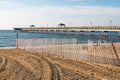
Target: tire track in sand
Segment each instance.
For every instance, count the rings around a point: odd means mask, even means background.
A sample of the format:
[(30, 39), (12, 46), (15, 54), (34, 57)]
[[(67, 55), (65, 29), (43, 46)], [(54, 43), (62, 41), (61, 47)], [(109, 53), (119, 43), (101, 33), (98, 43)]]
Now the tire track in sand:
[(1, 56), (0, 57), (0, 63), (1, 61), (0, 66), (0, 72), (2, 72), (4, 70), (7, 63), (7, 59), (5, 57)]
[[(59, 67), (53, 66), (55, 65), (51, 63), (47, 58), (43, 57), (39, 57), (34, 54), (29, 54), (31, 53), (27, 54), (24, 54), (24, 52), (22, 52), (18, 55), (20, 56), (20, 55), (24, 56), (28, 56), (33, 58), (37, 60), (40, 60), (42, 64), (43, 68), (42, 66), (43, 70), (42, 73), (43, 71), (43, 76), (40, 78), (43, 80), (48, 80), (46, 79), (53, 80), (57, 80), (55, 79), (60, 80), (61, 80), (60, 71), (61, 70), (57, 68)], [(15, 52), (11, 52), (14, 53), (14, 57), (15, 56)], [(49, 68), (48, 69), (48, 67), (49, 67)], [(47, 77), (46, 78), (46, 76), (47, 76)]]
[[(31, 72), (37, 76), (37, 79), (41, 79), (41, 80), (51, 80), (51, 77), (52, 76), (51, 73), (52, 73), (51, 65), (48, 64), (49, 63), (39, 57), (39, 58), (36, 58), (36, 56), (28, 55), (28, 53), (22, 52), (16, 54), (16, 52), (14, 52), (14, 50), (9, 53), (6, 53), (6, 54), (0, 54), (11, 59), (13, 59), (25, 67), (25, 68), (29, 69), (30, 72)], [(41, 66), (39, 68), (42, 68), (40, 70), (41, 73), (35, 71), (38, 71), (35, 67), (36, 64), (40, 64), (36, 66)], [(32, 58), (32, 62), (28, 61), (30, 59)], [(36, 61), (36, 63), (33, 63), (33, 60)], [(32, 65), (30, 64), (33, 63)], [(12, 54), (9, 54), (12, 53)], [(24, 56), (24, 57), (23, 56)]]

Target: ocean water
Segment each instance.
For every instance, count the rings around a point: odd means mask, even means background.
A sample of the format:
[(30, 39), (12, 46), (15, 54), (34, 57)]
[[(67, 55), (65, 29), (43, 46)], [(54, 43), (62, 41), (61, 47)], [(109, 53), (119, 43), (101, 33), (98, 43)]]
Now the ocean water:
[[(120, 42), (120, 36), (119, 38), (117, 32), (110, 32), (107, 34), (111, 36), (102, 36), (102, 33), (98, 31), (98, 32), (95, 33), (95, 36), (92, 35), (90, 36), (89, 32), (86, 31), (84, 34), (85, 35), (78, 35), (78, 32), (77, 31), (75, 32), (71, 34), (70, 35), (67, 31), (67, 34), (51, 34), (45, 33), (47, 34), (43, 33), (38, 33), (40, 32), (35, 33), (31, 32), (27, 33), (23, 32), (19, 32), (19, 38), (22, 39), (26, 39), (41, 38), (55, 38), (62, 39), (60, 38), (65, 39), (73, 38), (77, 39), (78, 43), (79, 41), (83, 42), (82, 41), (88, 42), (86, 41), (91, 40), (97, 41), (98, 40), (103, 40), (115, 42)], [(0, 30), (0, 47), (16, 47), (16, 32), (12, 30)]]

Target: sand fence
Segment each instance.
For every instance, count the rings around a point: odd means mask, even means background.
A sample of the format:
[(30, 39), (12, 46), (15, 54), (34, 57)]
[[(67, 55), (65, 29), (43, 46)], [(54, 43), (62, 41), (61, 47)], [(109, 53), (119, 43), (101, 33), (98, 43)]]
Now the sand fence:
[(78, 41), (74, 38), (68, 39), (49, 38), (43, 38), (39, 39), (17, 39), (17, 43), (16, 43), (18, 48), (24, 50), (32, 52), (42, 53), (53, 54), (63, 57), (71, 58), (73, 59), (89, 61), (94, 62), (106, 64), (119, 65), (119, 56), (120, 56), (118, 51), (116, 51), (120, 49), (120, 45), (119, 43), (115, 43), (104, 41), (100, 41), (100, 40), (95, 42), (90, 40), (89, 39), (86, 43), (86, 41)]

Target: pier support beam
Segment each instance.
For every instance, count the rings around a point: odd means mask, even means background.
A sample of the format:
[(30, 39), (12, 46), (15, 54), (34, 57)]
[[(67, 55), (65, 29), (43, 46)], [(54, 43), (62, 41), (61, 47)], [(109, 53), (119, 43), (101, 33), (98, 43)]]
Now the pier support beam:
[(102, 35), (104, 36), (108, 36), (108, 31), (102, 31)]
[(73, 30), (72, 30), (70, 31), (70, 35), (72, 35), (76, 32)]
[(80, 36), (81, 35), (84, 35), (84, 31), (79, 31)]
[(45, 31), (41, 30), (40, 29), (40, 33), (43, 33)]
[(50, 34), (53, 34), (53, 31), (55, 30), (50, 30)]
[(95, 31), (89, 31), (90, 35), (95, 35)]
[(67, 34), (66, 30), (63, 30), (62, 32), (63, 34)]
[(118, 35), (120, 38), (120, 31), (118, 31)]
[(60, 30), (56, 30), (56, 33), (59, 34), (60, 32)]

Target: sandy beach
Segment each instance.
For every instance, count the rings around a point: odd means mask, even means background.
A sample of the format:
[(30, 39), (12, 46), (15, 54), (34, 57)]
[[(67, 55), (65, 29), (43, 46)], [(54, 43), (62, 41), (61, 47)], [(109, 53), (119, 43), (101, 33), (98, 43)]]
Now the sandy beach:
[(18, 49), (0, 49), (0, 80), (119, 80), (120, 78), (120, 67), (116, 66), (101, 64), (90, 62), (89, 62), (82, 60), (75, 60), (73, 59), (60, 57), (52, 54), (38, 53), (32, 53), (28, 52)]

